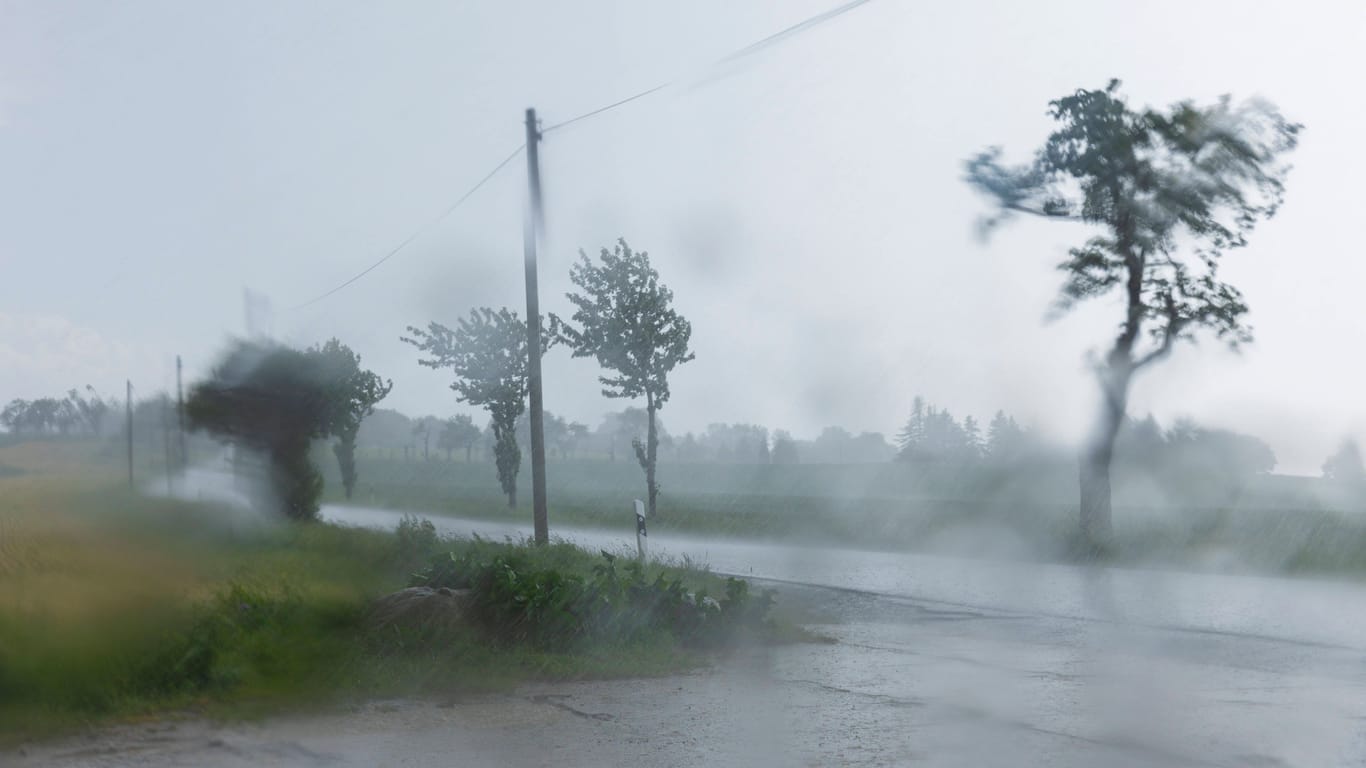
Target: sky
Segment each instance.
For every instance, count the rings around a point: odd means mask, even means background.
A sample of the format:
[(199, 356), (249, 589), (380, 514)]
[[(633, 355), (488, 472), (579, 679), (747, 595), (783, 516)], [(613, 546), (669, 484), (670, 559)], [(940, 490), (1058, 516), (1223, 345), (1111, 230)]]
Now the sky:
[[(1270, 443), (1284, 472), (1311, 474), (1346, 435), (1366, 440), (1366, 315), (1358, 298), (1366, 277), (1357, 231), (1365, 120), (1366, 4), (1345, 2), (946, 3), (876, 0), (736, 63), (713, 65), (727, 54), (837, 4), (834, 0), (503, 2), (0, 2), (0, 400), (50, 395), (87, 384), (115, 396), (129, 377), (141, 394), (172, 386), (177, 353), (193, 381), (244, 327), (244, 289), (270, 297), (274, 335), (299, 346), (339, 337), (396, 386), (385, 405), (413, 414), (471, 412), (399, 337), (407, 325), (450, 323), (476, 305), (525, 307), (521, 251), (525, 164), (520, 156), (448, 217), (430, 223), (523, 141), (523, 110), (535, 106), (547, 126), (667, 81), (669, 88), (547, 135), (541, 149), (547, 214), (540, 264), (542, 310), (568, 314), (569, 264), (622, 237), (649, 254), (692, 326), (696, 360), (676, 370), (663, 420), (675, 434), (720, 422), (750, 422), (811, 437), (826, 425), (895, 434), (916, 395), (982, 421), (1000, 408), (1058, 440), (1076, 440), (1091, 422), (1097, 397), (1085, 356), (1113, 337), (1120, 305), (1105, 299), (1046, 323), (1066, 248), (1089, 235), (1076, 224), (1015, 220), (984, 242), (975, 232), (987, 203), (962, 182), (962, 161), (988, 145), (1024, 160), (1048, 133), (1047, 101), (1118, 77), (1133, 104), (1161, 106), (1183, 99), (1266, 97), (1305, 128), (1282, 211), (1227, 260), (1222, 275), (1245, 292), (1257, 341), (1236, 355), (1205, 339), (1137, 379), (1130, 412), (1249, 431)], [(545, 361), (546, 409), (592, 425), (627, 403), (602, 398), (595, 364), (555, 350)], [(417, 230), (423, 234), (372, 273), (323, 301), (294, 309), (355, 275)]]

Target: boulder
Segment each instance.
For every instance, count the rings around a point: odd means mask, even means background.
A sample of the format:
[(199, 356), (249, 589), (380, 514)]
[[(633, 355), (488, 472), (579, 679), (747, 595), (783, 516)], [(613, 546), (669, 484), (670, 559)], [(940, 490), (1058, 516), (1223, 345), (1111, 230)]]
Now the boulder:
[(396, 629), (418, 631), (444, 631), (467, 625), (472, 592), (468, 589), (454, 590), (448, 588), (410, 587), (381, 597), (373, 604), (370, 615), (370, 624), (377, 629)]

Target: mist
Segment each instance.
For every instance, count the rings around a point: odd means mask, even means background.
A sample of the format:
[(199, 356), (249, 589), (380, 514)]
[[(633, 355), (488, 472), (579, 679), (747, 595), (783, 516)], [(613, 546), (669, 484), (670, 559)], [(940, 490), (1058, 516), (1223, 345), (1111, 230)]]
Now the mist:
[[(1164, 0), (1132, 8), (1065, 0), (1040, 8), (993, 0), (933, 7), (873, 0), (552, 4), (92, 4), (0, 0), (0, 593), (0, 763), (82, 765), (72, 740), (95, 739), (110, 763), (144, 753), (151, 764), (430, 762), (458, 752), (477, 764), (763, 764), (1358, 765), (1366, 598), (1366, 404), (1354, 350), (1366, 347), (1352, 179), (1366, 177), (1359, 78), (1366, 69), (1366, 8), (1333, 0), (1244, 11)], [(127, 724), (143, 717), (168, 735), (159, 747)], [(265, 720), (255, 732), (236, 714), (256, 707)]]

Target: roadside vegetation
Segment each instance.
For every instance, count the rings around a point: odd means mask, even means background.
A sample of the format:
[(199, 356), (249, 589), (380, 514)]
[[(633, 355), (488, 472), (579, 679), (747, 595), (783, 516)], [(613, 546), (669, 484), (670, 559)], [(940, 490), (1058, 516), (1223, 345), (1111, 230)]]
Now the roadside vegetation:
[[(672, 464), (672, 483), (659, 498), (661, 513), (649, 523), (651, 536), (741, 537), (797, 544), (1067, 562), (1102, 560), (1113, 564), (1283, 573), (1366, 574), (1366, 486), (1355, 481), (1186, 471), (1192, 462), (1147, 468), (1128, 461), (1115, 471), (1115, 508), (1126, 513), (1115, 525), (1113, 547), (1102, 555), (1081, 538), (1076, 524), (1075, 463), (1061, 458), (1010, 464), (892, 462), (856, 465)], [(354, 504), (453, 517), (521, 522), (524, 511), (508, 510), (482, 463), (395, 460), (362, 456), (365, 480), (357, 489)], [(629, 503), (639, 493), (638, 468), (628, 461), (569, 460), (550, 463), (553, 524), (619, 530), (628, 535), (634, 523)]]
[[(651, 564), (645, 568), (562, 544), (533, 548), (523, 543), (443, 540), (414, 517), (393, 533), (296, 522), (213, 505), (144, 497), (126, 489), (120, 475), (92, 442), (50, 441), (0, 447), (0, 499), (0, 743), (19, 742), (94, 723), (181, 712), (231, 717), (255, 716), (292, 708), (330, 706), (378, 696), (446, 694), (502, 688), (527, 680), (663, 674), (706, 663), (708, 651), (739, 637), (772, 637), (767, 597), (749, 594), (747, 585), (691, 568)], [(413, 583), (470, 588), (467, 618), (435, 629), (375, 622), (375, 599)]]

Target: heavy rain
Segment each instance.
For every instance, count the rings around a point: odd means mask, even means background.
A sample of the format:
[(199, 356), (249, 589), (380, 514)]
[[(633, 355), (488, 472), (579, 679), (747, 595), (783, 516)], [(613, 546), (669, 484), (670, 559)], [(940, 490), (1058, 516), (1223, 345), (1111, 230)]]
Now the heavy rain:
[(0, 766), (120, 766), (1354, 766), (1366, 763), (1366, 426), (1362, 260), (1352, 258), (1365, 105), (1353, 96), (1366, 69), (1366, 8), (1351, 2), (1233, 5), (785, 0), (665, 2), (0, 2)]

